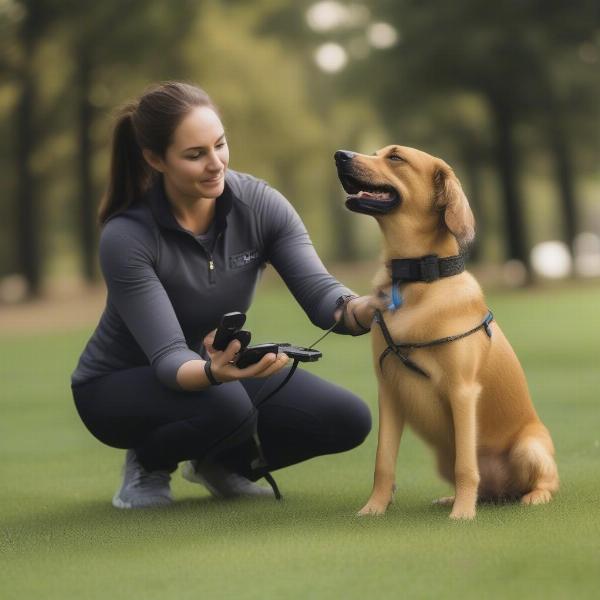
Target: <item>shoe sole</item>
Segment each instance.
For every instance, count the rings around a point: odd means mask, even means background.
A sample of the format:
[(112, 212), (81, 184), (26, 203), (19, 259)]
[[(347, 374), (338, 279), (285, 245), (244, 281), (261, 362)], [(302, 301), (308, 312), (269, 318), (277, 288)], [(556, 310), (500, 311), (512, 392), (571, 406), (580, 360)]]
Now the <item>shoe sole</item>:
[(112, 506), (119, 509), (137, 509), (163, 507), (172, 504), (173, 500), (169, 499), (166, 501), (161, 501), (156, 503), (148, 504), (140, 506), (136, 506), (132, 503), (123, 501), (120, 497), (118, 492), (112, 499)]

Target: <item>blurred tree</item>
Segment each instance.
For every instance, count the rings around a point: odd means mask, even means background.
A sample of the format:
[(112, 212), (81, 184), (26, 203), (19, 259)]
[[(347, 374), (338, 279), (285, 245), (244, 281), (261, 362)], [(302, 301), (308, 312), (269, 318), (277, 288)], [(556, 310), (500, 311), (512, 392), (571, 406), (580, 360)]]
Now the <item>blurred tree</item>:
[(95, 81), (102, 81), (103, 70), (114, 67), (128, 71), (142, 64), (150, 77), (168, 73), (170, 78), (175, 78), (180, 71), (177, 52), (163, 53), (162, 48), (173, 48), (186, 33), (199, 4), (188, 0), (178, 0), (167, 5), (159, 0), (109, 0), (91, 5), (73, 1), (63, 3), (73, 50), (76, 61), (73, 77), (73, 87), (77, 101), (77, 130), (78, 146), (77, 151), (80, 216), (78, 230), (82, 260), (82, 274), (87, 281), (93, 281), (96, 277), (95, 259), (96, 243), (96, 212), (98, 196), (98, 185), (94, 183), (92, 164), (95, 151), (91, 133), (97, 117), (97, 108), (92, 99)]
[(40, 42), (53, 17), (53, 2), (41, 0), (23, 0), (15, 5), (20, 14), (16, 22), (17, 31), (18, 57), (15, 67), (15, 82), (18, 89), (18, 98), (15, 105), (14, 126), (14, 141), (17, 177), (16, 203), (17, 229), (16, 234), (18, 269), (26, 279), (28, 296), (33, 297), (39, 294), (41, 279), (41, 261), (40, 250), (41, 244), (39, 191), (36, 185), (37, 178), (32, 168), (32, 159), (34, 148), (41, 142), (37, 126), (39, 115), (37, 108), (38, 95), (37, 91), (36, 56)]

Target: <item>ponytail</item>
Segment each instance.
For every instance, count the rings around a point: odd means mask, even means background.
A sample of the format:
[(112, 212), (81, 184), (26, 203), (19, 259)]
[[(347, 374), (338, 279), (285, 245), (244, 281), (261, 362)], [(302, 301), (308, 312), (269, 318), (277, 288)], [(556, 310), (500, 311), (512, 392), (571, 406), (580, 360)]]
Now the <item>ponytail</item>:
[(130, 103), (123, 107), (116, 121), (113, 134), (109, 184), (107, 191), (101, 202), (98, 217), (100, 225), (104, 225), (111, 217), (125, 210), (142, 196), (152, 182), (153, 170), (144, 159), (141, 148), (137, 141), (133, 124), (133, 116), (137, 108), (137, 103)]

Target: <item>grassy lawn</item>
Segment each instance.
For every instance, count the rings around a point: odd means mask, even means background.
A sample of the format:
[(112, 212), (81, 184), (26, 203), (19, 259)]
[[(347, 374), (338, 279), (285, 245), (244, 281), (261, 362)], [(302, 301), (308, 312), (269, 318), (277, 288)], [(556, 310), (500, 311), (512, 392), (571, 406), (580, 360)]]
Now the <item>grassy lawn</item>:
[[(353, 515), (369, 496), (376, 443), (376, 427), (362, 447), (342, 455), (319, 458), (276, 474), (286, 500), (217, 502), (175, 473), (173, 488), (177, 502), (169, 509), (127, 512), (111, 508), (110, 499), (119, 482), (123, 453), (101, 445), (88, 434), (74, 412), (68, 379), (90, 330), (39, 335), (0, 335), (0, 599), (45, 598), (176, 599), (195, 598), (479, 598), (598, 598), (600, 585), (600, 373), (598, 354), (600, 331), (600, 287), (588, 286), (555, 290), (491, 294), (489, 304), (524, 364), (538, 411), (554, 436), (562, 486), (558, 497), (548, 506), (524, 508), (517, 505), (480, 507), (474, 523), (449, 522), (449, 509), (431, 506), (430, 501), (451, 491), (436, 475), (430, 453), (421, 441), (407, 432), (399, 452), (397, 500), (383, 519), (357, 519)], [(320, 344), (325, 360), (308, 368), (357, 392), (370, 403), (376, 423), (376, 393), (366, 337), (354, 339), (331, 335)], [(261, 288), (247, 324), (257, 342), (280, 338), (307, 345), (319, 335), (282, 288), (269, 286)]]

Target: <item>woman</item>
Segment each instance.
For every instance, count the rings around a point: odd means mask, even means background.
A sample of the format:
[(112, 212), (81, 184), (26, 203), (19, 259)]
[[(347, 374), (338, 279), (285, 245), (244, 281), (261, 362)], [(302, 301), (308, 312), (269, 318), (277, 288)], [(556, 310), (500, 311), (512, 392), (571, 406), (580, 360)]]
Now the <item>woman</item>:
[[(211, 348), (215, 329), (223, 313), (248, 310), (259, 275), (267, 260), (275, 267), (312, 322), (326, 330), (338, 319), (337, 333), (363, 334), (373, 315), (367, 297), (359, 298), (335, 280), (322, 265), (296, 212), (282, 195), (260, 180), (228, 169), (229, 153), (224, 130), (216, 108), (204, 91), (186, 83), (168, 82), (147, 90), (139, 100), (124, 107), (114, 129), (110, 183), (99, 214), (102, 227), (99, 256), (108, 291), (107, 306), (72, 375), (72, 389), (78, 413), (91, 433), (107, 445), (127, 450), (123, 481), (112, 502), (118, 509), (170, 504), (170, 474), (185, 460), (183, 476), (204, 485), (217, 497), (272, 495), (272, 491), (253, 482), (262, 474), (317, 456), (351, 449), (361, 443), (370, 430), (371, 420), (367, 406), (352, 394), (299, 368), (282, 390), (255, 408), (252, 401), (259, 392), (262, 399), (285, 378), (286, 354), (268, 354), (256, 364), (239, 370), (233, 362), (241, 345), (235, 340), (222, 352)], [(256, 469), (256, 431), (261, 444), (266, 467)]]

